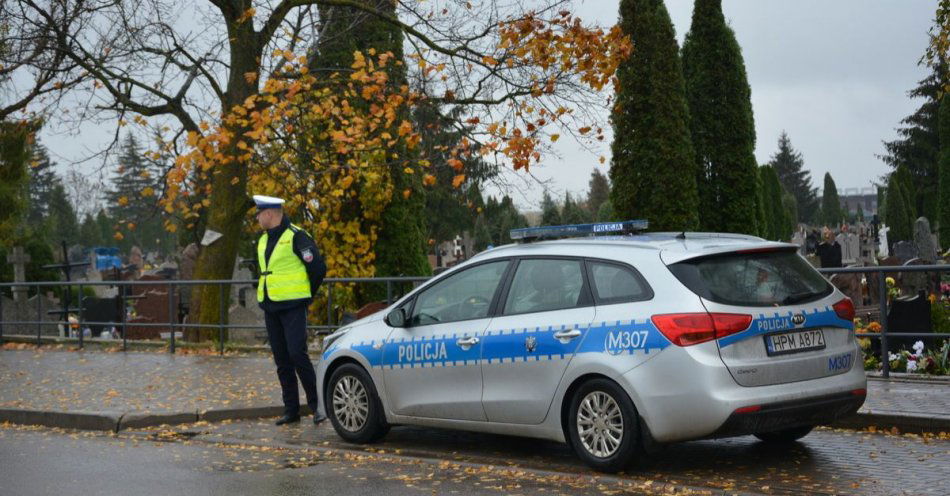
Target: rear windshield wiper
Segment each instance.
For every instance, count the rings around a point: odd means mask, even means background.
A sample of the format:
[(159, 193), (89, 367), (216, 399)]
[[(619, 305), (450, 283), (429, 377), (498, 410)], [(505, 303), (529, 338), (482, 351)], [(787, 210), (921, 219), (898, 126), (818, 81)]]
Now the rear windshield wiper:
[(801, 292), (799, 293), (795, 293), (788, 296), (782, 300), (782, 304), (785, 305), (797, 303), (811, 298), (817, 295), (813, 292)]

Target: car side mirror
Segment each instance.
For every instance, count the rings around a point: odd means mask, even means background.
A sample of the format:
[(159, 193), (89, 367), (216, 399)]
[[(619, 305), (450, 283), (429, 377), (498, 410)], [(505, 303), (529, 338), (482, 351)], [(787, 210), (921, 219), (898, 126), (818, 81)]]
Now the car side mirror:
[(384, 319), (387, 324), (392, 327), (401, 328), (406, 326), (407, 317), (405, 311), (405, 309), (400, 307), (395, 309), (388, 314)]

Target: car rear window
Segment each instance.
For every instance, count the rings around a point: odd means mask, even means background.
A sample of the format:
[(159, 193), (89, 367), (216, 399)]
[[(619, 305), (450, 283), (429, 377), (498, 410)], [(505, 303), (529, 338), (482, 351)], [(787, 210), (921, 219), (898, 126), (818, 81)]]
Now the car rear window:
[(738, 252), (692, 259), (668, 266), (674, 275), (693, 292), (706, 299), (719, 303), (744, 306), (769, 306), (798, 304), (816, 300), (826, 296), (833, 291), (832, 286), (806, 261), (793, 250), (754, 252)]

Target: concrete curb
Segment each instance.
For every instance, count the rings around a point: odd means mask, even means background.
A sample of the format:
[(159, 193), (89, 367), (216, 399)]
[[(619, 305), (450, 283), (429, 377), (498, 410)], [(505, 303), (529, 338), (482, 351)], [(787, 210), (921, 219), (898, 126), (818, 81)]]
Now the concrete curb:
[(935, 417), (881, 412), (860, 412), (852, 416), (835, 422), (832, 427), (855, 429), (864, 429), (872, 426), (882, 430), (895, 427), (902, 433), (929, 433), (950, 432), (950, 416)]
[[(218, 422), (228, 420), (240, 420), (281, 416), (283, 412), (283, 406), (273, 406), (233, 408), (182, 412), (118, 412), (114, 411), (92, 412), (80, 411), (70, 412), (5, 408), (0, 408), (0, 422), (84, 430), (117, 431), (165, 425), (192, 423), (197, 421)], [(928, 433), (950, 432), (950, 416), (933, 417), (882, 412), (861, 412), (836, 422), (831, 427), (854, 429), (865, 429), (872, 426), (882, 430), (895, 427), (902, 433)], [(301, 405), (301, 415), (308, 415), (312, 413), (307, 406)]]
[(902, 373), (896, 373), (892, 372), (888, 378), (884, 378), (880, 373), (866, 375), (868, 379), (883, 382), (893, 382), (910, 383), (927, 384), (950, 385), (950, 376), (941, 376), (920, 374)]
[(197, 413), (198, 420), (212, 422), (217, 422), (225, 420), (234, 420), (249, 419), (267, 417), (277, 417), (283, 414), (283, 406), (267, 406), (265, 407), (252, 407), (240, 408), (218, 409), (211, 409), (199, 411)]
[(77, 411), (71, 412), (2, 408), (0, 412), (0, 421), (21, 424), (84, 430), (92, 430), (115, 431), (124, 412), (91, 412)]
[[(124, 430), (167, 425), (193, 423), (198, 421), (217, 422), (228, 420), (239, 420), (272, 417), (277, 417), (283, 414), (283, 406), (265, 406), (263, 407), (250, 407), (178, 412), (120, 412), (116, 411), (94, 412), (75, 411), (70, 412), (6, 408), (0, 408), (0, 422), (84, 430), (94, 430), (118, 432)], [(300, 407), (300, 415), (311, 415), (311, 410), (305, 404)]]
[(138, 428), (154, 426), (166, 424), (176, 424), (193, 423), (199, 420), (197, 412), (129, 412), (122, 416), (119, 420), (115, 428), (116, 431), (134, 428)]

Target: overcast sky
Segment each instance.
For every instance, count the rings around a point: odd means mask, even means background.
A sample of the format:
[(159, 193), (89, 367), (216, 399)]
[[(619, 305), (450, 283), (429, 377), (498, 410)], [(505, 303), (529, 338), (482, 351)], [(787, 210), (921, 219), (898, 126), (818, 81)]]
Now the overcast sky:
[[(909, 99), (905, 93), (929, 72), (916, 64), (926, 48), (936, 0), (723, 0), (724, 13), (741, 46), (751, 87), (757, 137), (755, 153), (759, 163), (766, 163), (777, 148), (777, 140), (783, 129), (787, 132), (794, 147), (803, 154), (806, 168), (811, 171), (814, 184), (821, 189), (824, 174), (829, 171), (839, 188), (862, 188), (889, 170), (875, 155), (883, 152), (882, 140), (893, 140), (898, 121), (915, 110), (922, 102)], [(585, 196), (589, 176), (598, 160), (568, 141), (560, 147), (562, 158), (547, 161), (544, 166), (531, 169), (538, 178), (552, 180), (552, 188), (563, 196), (565, 190)], [(619, 0), (583, 0), (577, 10), (583, 18), (609, 25), (617, 21)], [(680, 45), (691, 23), (693, 0), (666, 0)], [(525, 208), (538, 208), (541, 189), (524, 195), (515, 194), (516, 203)], [(598, 166), (606, 173), (608, 165)]]
[[(875, 155), (883, 152), (882, 140), (894, 139), (897, 123), (921, 104), (905, 96), (928, 71), (916, 64), (928, 44), (927, 34), (937, 3), (933, 0), (723, 0), (725, 15), (741, 45), (751, 87), (757, 137), (756, 154), (759, 163), (766, 163), (777, 148), (776, 143), (782, 130), (787, 131), (794, 147), (801, 152), (818, 188), (826, 171), (831, 173), (840, 189), (867, 187), (888, 169)], [(566, 138), (558, 142), (559, 157), (552, 157), (531, 170), (536, 177), (546, 181), (555, 195), (562, 198), (565, 190), (585, 197), (590, 173), (596, 165), (606, 173), (608, 165), (597, 165), (597, 155), (586, 152)], [(62, 165), (87, 154), (115, 131), (114, 123), (102, 126), (88, 125), (76, 136), (60, 135), (55, 125), (46, 127), (41, 138)], [(586, 20), (608, 26), (617, 21), (619, 0), (576, 0), (578, 14)], [(680, 43), (690, 26), (692, 11), (692, 0), (666, 0)], [(543, 188), (535, 186), (511, 191), (516, 202), (522, 209), (538, 209)], [(609, 157), (609, 145), (601, 151)]]

